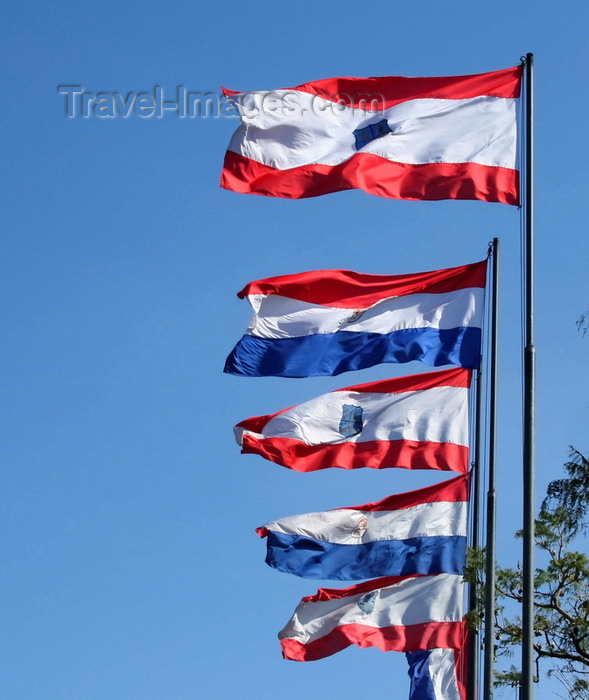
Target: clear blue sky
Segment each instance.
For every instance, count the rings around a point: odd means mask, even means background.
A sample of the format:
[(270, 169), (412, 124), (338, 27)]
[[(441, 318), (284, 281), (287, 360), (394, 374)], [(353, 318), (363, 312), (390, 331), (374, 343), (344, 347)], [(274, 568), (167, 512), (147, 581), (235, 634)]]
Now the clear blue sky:
[[(513, 66), (529, 50), (536, 58), (536, 125), (537, 497), (559, 475), (570, 444), (588, 451), (589, 341), (577, 332), (574, 320), (588, 308), (586, 204), (588, 185), (586, 8), (583, 3), (440, 2), (372, 4), (324, 2), (274, 3), (129, 2), (54, 3), (22, 1), (2, 9), (2, 158), (4, 174), (2, 256), (2, 462), (0, 492), (0, 694), (3, 700), (191, 700), (205, 698), (272, 700), (408, 696), (404, 655), (352, 648), (323, 661), (303, 664), (282, 661), (276, 635), (302, 596), (315, 592), (318, 584), (275, 572), (263, 564), (264, 547), (253, 528), (279, 516), (366, 502), (433, 482), (440, 476), (396, 470), (296, 474), (251, 455), (240, 456), (231, 427), (245, 417), (271, 412), (337, 387), (397, 374), (427, 371), (425, 365), (387, 366), (334, 378), (299, 380), (237, 378), (221, 374), (225, 357), (246, 326), (250, 309), (234, 295), (249, 280), (313, 268), (342, 268), (395, 275), (482, 260), (494, 235), (502, 241), (498, 485), (499, 558), (503, 564), (515, 564), (520, 548), (511, 535), (520, 526), (521, 474), (519, 411), (521, 398), (520, 276), (519, 211), (510, 206), (477, 202), (404, 203), (350, 191), (298, 202), (234, 194), (217, 186), (224, 152), (238, 121), (226, 117), (182, 119), (168, 111), (163, 118), (68, 118), (58, 85), (81, 85), (87, 92), (152, 92), (157, 84), (171, 100), (179, 84), (193, 91), (272, 89), (332, 76), (445, 75), (482, 72)], [(551, 697), (544, 684), (536, 697)]]

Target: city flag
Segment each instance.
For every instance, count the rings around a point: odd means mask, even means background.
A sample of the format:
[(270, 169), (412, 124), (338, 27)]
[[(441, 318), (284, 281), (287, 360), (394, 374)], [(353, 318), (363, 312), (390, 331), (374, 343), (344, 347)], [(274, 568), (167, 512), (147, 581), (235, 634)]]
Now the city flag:
[(307, 472), (332, 467), (351, 469), (364, 467), (377, 468), (436, 469), (467, 473), (469, 464), (469, 407), (468, 394), (471, 378), (470, 370), (455, 368), (428, 373), (406, 376), (357, 385), (333, 391), (299, 405), (269, 415), (247, 418), (234, 427), (235, 436), (244, 453), (253, 453), (296, 471)]
[(379, 502), (315, 513), (292, 516), (268, 523), (256, 530), (260, 537), (267, 537), (267, 564), (281, 571), (312, 579), (354, 580), (388, 576), (447, 573), (462, 574), (465, 563), (466, 551), (468, 486), (466, 476), (460, 476), (443, 483), (386, 498)]
[(437, 648), (456, 648), (460, 646), (463, 630), (462, 618), (463, 592), (462, 575), (440, 574), (433, 576), (401, 577), (385, 577), (343, 589), (319, 589), (316, 594), (302, 599), (293, 616), (278, 636), (281, 644), (284, 658), (299, 661), (311, 661), (329, 656), (351, 645), (356, 645), (364, 648), (374, 646), (384, 651), (413, 651)]
[(293, 88), (254, 92), (223, 91), (234, 107), (242, 120), (227, 150), (221, 178), (221, 187), (238, 192), (296, 199), (321, 195), (341, 190), (360, 189), (370, 194), (399, 199), (425, 200), (462, 199), (519, 204), (517, 120), (522, 68), (516, 67), (476, 75), (415, 78), (393, 76), (372, 78), (339, 78), (314, 81)]
[(454, 365), (475, 369), (479, 368), (486, 273), (486, 260), (475, 264), (423, 273), (391, 276), (364, 274), (340, 270), (314, 271), (259, 280), (248, 284), (237, 296), (247, 298), (255, 312), (247, 330), (227, 359), (224, 371), (234, 375), (301, 377), (334, 375), (383, 363), (402, 363), (419, 360), (431, 366)]
[(411, 680), (409, 700), (467, 700), (466, 687), (466, 666), (463, 649), (433, 649), (421, 651), (408, 652), (406, 656), (409, 664), (409, 675)]

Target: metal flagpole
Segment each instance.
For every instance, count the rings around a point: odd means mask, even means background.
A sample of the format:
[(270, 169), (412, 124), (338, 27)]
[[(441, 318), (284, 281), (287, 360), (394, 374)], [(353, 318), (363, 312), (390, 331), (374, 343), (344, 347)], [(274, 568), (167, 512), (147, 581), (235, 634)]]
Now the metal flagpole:
[[(476, 374), (475, 394), (474, 439), (474, 456), (471, 462), (471, 478), (470, 489), (472, 505), (471, 515), (472, 519), (471, 528), (471, 547), (475, 549), (479, 546), (480, 491), (481, 436), (482, 396), (482, 380), (481, 373), (479, 369)], [(467, 697), (473, 700), (479, 697), (479, 635), (478, 630), (473, 630), (469, 636), (468, 663), (468, 690)], [(469, 610), (475, 610), (478, 605), (478, 587), (475, 579), (469, 586)]]
[(488, 472), (486, 551), (486, 588), (484, 621), (485, 619), (484, 650), (483, 693), (484, 700), (492, 700), (493, 694), (495, 600), (495, 577), (496, 547), (495, 543), (496, 527), (495, 461), (496, 435), (496, 401), (497, 379), (498, 325), (498, 278), (499, 256), (499, 239), (494, 237), (492, 245), (493, 262), (491, 286), (491, 299), (489, 379), (488, 424), (489, 433), (488, 437), (489, 445)]
[(525, 310), (524, 387), (523, 425), (523, 594), (522, 619), (522, 659), (521, 696), (522, 700), (533, 700), (534, 584), (534, 432), (535, 352), (533, 337), (533, 110), (533, 53), (527, 53), (525, 60), (525, 111), (526, 131), (525, 142), (524, 225), (525, 246), (524, 250), (525, 264), (524, 270)]

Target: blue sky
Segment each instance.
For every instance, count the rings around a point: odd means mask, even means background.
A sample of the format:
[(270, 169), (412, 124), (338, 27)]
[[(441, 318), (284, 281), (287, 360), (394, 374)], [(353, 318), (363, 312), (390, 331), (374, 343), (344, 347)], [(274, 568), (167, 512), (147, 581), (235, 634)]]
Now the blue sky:
[[(582, 3), (467, 2), (373, 5), (299, 2), (296, 6), (273, 3), (106, 2), (52, 4), (26, 1), (2, 9), (4, 194), (2, 253), (3, 468), (0, 472), (0, 695), (8, 700), (191, 700), (195, 698), (309, 698), (406, 697), (408, 685), (404, 655), (352, 648), (317, 663), (283, 662), (276, 637), (302, 596), (313, 593), (318, 585), (268, 569), (255, 527), (275, 517), (376, 500), (431, 483), (441, 476), (397, 470), (295, 474), (238, 450), (231, 427), (243, 418), (275, 411), (336, 387), (428, 369), (421, 365), (380, 367), (339, 377), (302, 380), (237, 378), (222, 374), (223, 360), (245, 328), (250, 310), (235, 295), (249, 280), (315, 268), (343, 268), (385, 275), (454, 266), (482, 259), (493, 236), (501, 238), (498, 487), (499, 559), (513, 565), (520, 554), (512, 534), (521, 524), (521, 449), (520, 214), (515, 207), (477, 202), (400, 202), (351, 191), (297, 202), (229, 193), (218, 187), (223, 155), (238, 120), (225, 117), (180, 118), (169, 111), (161, 118), (67, 118), (59, 85), (81, 85), (87, 92), (152, 92), (157, 84), (171, 100), (178, 86), (197, 91), (273, 89), (333, 76), (446, 75), (483, 72), (515, 65), (526, 51), (536, 54), (536, 209), (537, 498), (560, 472), (570, 444), (586, 452), (589, 385), (586, 364), (589, 339), (576, 332), (575, 319), (589, 307), (586, 269), (589, 251), (583, 208), (588, 187), (585, 79), (589, 51), (584, 34), (588, 11)], [(550, 696), (544, 683), (537, 697)]]

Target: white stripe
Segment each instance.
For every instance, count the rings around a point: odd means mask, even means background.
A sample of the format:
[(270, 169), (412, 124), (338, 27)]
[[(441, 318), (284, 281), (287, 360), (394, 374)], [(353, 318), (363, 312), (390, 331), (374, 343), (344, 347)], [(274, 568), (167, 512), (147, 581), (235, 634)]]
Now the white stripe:
[[(462, 387), (443, 386), (417, 391), (408, 391), (396, 394), (334, 391), (311, 400), (280, 413), (271, 419), (264, 427), (262, 436), (235, 426), (236, 441), (241, 445), (243, 433), (248, 433), (256, 437), (281, 437), (299, 440), (309, 445), (324, 444), (341, 444), (345, 442), (362, 442), (378, 440), (408, 440), (450, 443), (468, 445), (468, 389)], [(344, 437), (339, 430), (344, 404), (362, 407), (362, 432), (349, 438)]]
[[(365, 112), (361, 109), (343, 106), (305, 92), (289, 90), (251, 93), (244, 98), (238, 95), (233, 100), (245, 99), (239, 109), (242, 121), (229, 146), (230, 150), (279, 170), (285, 170), (308, 164), (321, 164), (334, 166), (347, 160), (359, 152), (375, 154), (391, 161), (410, 164), (431, 163), (473, 163), (514, 169), (516, 165), (516, 141), (517, 99), (485, 96), (462, 99), (423, 98), (405, 101), (382, 111)], [(353, 131), (386, 118), (393, 133), (372, 141), (359, 151), (355, 147)]]
[(269, 530), (290, 535), (298, 535), (336, 544), (355, 545), (382, 540), (401, 540), (417, 537), (450, 536), (466, 536), (467, 504), (463, 502), (433, 502), (393, 511), (379, 511), (375, 512), (350, 509), (341, 509), (290, 516), (264, 525)]
[(455, 653), (453, 649), (435, 649), (431, 651), (428, 660), (428, 670), (432, 683), (436, 700), (461, 700), (461, 695), (459, 690), (456, 676)]
[(255, 311), (247, 330), (248, 334), (263, 338), (284, 338), (299, 337), (316, 334), (329, 334), (342, 330), (354, 332), (386, 333), (411, 328), (437, 328), (443, 330), (466, 326), (481, 327), (484, 302), (484, 288), (461, 289), (444, 293), (419, 293), (384, 299), (372, 306), (355, 318), (355, 309), (345, 309), (323, 306), (276, 295), (251, 295), (247, 297)]
[(279, 634), (279, 639), (294, 638), (304, 644), (324, 636), (339, 626), (349, 624), (360, 624), (377, 628), (383, 628), (396, 625), (406, 626), (432, 622), (458, 622), (462, 619), (463, 597), (462, 575), (441, 574), (434, 576), (418, 577), (405, 580), (385, 588), (377, 589), (378, 593), (372, 612), (366, 614), (356, 605), (365, 594), (359, 594), (341, 599), (300, 603), (291, 619)]

